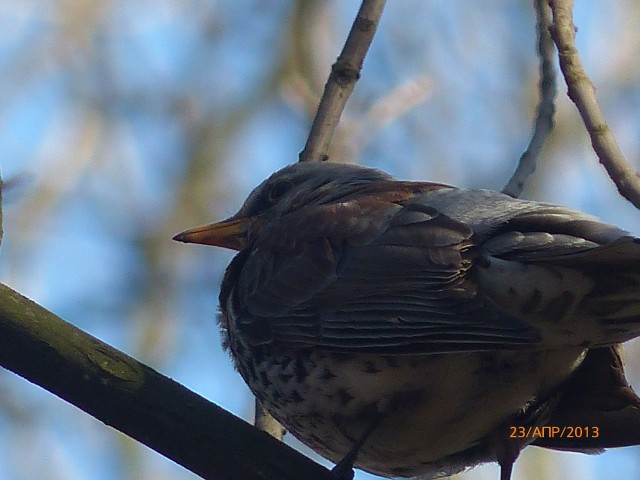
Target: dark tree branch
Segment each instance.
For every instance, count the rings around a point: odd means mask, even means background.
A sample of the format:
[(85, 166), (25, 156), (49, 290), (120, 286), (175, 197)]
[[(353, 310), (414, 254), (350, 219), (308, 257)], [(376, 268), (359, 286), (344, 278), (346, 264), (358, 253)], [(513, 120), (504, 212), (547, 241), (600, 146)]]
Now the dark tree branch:
[(261, 432), (177, 383), (73, 326), (9, 288), (0, 283), (0, 364), (28, 380), (39, 385), (83, 410), (101, 421), (134, 438), (204, 478), (231, 480), (320, 480), (332, 478), (329, 471), (280, 442)]
[(546, 0), (534, 0), (537, 21), (536, 25), (537, 37), (537, 52), (539, 60), (539, 101), (537, 109), (533, 135), (527, 148), (520, 157), (519, 163), (514, 173), (502, 192), (516, 198), (521, 194), (527, 179), (535, 170), (537, 160), (546, 140), (554, 125), (555, 101), (557, 94), (557, 77), (554, 65), (554, 45), (549, 30), (551, 23), (550, 11)]
[(328, 150), (334, 133), (347, 101), (353, 90), (356, 82), (359, 78), (364, 59), (375, 34), (386, 0), (363, 0), (359, 11), (340, 55), (334, 64), (327, 82), (309, 135), (305, 146), (299, 156), (299, 161), (322, 161), (328, 159)]
[(575, 44), (576, 29), (573, 20), (573, 0), (548, 0), (553, 14), (553, 22), (550, 31), (558, 50), (560, 66), (568, 88), (568, 95), (575, 104), (581, 116), (590, 137), (592, 145), (602, 164), (617, 187), (621, 195), (632, 203), (636, 208), (640, 208), (640, 178), (637, 172), (626, 159), (607, 123), (597, 101), (594, 86), (585, 71)]

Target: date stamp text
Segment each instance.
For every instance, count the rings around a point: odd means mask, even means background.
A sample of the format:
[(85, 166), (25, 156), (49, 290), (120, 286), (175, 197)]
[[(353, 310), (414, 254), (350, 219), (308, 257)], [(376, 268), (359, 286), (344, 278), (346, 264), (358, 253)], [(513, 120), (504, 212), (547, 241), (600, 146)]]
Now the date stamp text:
[(535, 426), (509, 426), (509, 438), (514, 439), (557, 438), (599, 438), (599, 428), (596, 426)]

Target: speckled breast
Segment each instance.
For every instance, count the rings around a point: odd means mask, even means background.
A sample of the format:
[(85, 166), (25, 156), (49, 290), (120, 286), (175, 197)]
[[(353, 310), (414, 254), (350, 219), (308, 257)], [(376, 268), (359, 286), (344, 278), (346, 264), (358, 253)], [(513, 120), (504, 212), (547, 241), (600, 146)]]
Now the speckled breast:
[(578, 366), (584, 355), (582, 350), (445, 354), (413, 356), (392, 356), (336, 353), (312, 349), (281, 349), (273, 345), (249, 346), (231, 334), (229, 345), (235, 364), (250, 388), (263, 404), (293, 435), (325, 457), (337, 463), (350, 450), (370, 424), (382, 415), (380, 422), (359, 451), (356, 467), (379, 475), (408, 477), (419, 475), (434, 476), (455, 473), (471, 463), (496, 460), (490, 445), (481, 444), (498, 426), (502, 425), (531, 402), (552, 391)]

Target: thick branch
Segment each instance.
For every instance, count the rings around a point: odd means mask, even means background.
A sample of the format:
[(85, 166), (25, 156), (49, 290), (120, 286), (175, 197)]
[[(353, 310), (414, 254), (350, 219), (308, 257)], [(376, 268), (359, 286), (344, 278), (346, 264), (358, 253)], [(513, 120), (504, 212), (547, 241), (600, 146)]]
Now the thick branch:
[(329, 471), (168, 378), (71, 325), (4, 285), (0, 284), (0, 364), (73, 404), (101, 421), (138, 440), (204, 478), (231, 480), (331, 479)]
[(607, 123), (597, 101), (594, 87), (584, 69), (575, 45), (575, 39), (576, 29), (572, 18), (573, 0), (548, 0), (553, 14), (553, 23), (551, 29), (551, 35), (558, 49), (560, 64), (568, 89), (568, 95), (575, 104), (590, 136), (592, 145), (600, 161), (617, 187), (621, 195), (631, 202), (636, 208), (640, 208), (640, 177), (636, 171), (626, 159)]
[(340, 55), (333, 66), (327, 82), (306, 144), (299, 156), (299, 161), (322, 161), (328, 159), (328, 149), (346, 103), (354, 88), (356, 82), (359, 78), (364, 59), (375, 34), (386, 0), (363, 0), (359, 11)]
[(550, 13), (546, 0), (534, 0), (537, 22), (536, 26), (537, 34), (537, 52), (539, 60), (539, 102), (537, 108), (533, 135), (527, 148), (520, 158), (518, 166), (511, 178), (503, 190), (504, 193), (517, 198), (522, 192), (527, 178), (535, 171), (537, 159), (554, 124), (555, 104), (557, 93), (557, 78), (553, 60), (554, 46), (549, 31), (549, 27), (551, 23)]

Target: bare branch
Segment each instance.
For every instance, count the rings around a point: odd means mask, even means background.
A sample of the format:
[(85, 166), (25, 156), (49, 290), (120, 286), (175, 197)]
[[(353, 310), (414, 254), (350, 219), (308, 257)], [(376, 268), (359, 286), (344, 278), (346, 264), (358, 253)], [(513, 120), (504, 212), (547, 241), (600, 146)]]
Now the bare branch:
[(602, 164), (617, 187), (621, 195), (632, 203), (636, 208), (640, 208), (640, 178), (637, 172), (626, 159), (607, 123), (597, 101), (594, 87), (584, 69), (575, 45), (575, 38), (576, 30), (572, 16), (573, 0), (548, 0), (553, 14), (553, 23), (550, 29), (552, 37), (558, 49), (560, 64), (568, 89), (568, 95), (575, 104), (590, 136), (592, 145)]
[(143, 443), (195, 473), (207, 479), (244, 480), (303, 480), (307, 479), (328, 480), (333, 478), (329, 471), (280, 442), (246, 423), (168, 378), (62, 320), (43, 308), (0, 283), (0, 364), (80, 408), (94, 417)]
[(534, 4), (537, 18), (536, 28), (537, 32), (537, 52), (539, 59), (539, 101), (537, 109), (533, 135), (527, 148), (520, 157), (519, 163), (514, 173), (502, 192), (516, 198), (521, 194), (527, 179), (535, 170), (537, 160), (548, 136), (554, 125), (555, 101), (557, 94), (557, 76), (553, 61), (554, 47), (549, 30), (551, 22), (550, 11), (547, 6), (547, 0), (535, 0)]
[(359, 11), (340, 55), (334, 64), (327, 82), (306, 144), (299, 156), (299, 161), (322, 161), (328, 159), (328, 151), (330, 143), (347, 101), (353, 90), (356, 82), (359, 78), (364, 59), (375, 34), (386, 0), (363, 0)]

